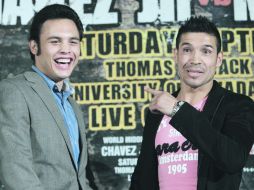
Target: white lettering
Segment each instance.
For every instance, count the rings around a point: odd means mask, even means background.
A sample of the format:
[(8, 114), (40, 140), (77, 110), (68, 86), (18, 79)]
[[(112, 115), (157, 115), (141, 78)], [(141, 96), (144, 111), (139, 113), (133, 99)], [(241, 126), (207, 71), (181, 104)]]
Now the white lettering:
[(118, 166), (135, 166), (137, 164), (137, 160), (139, 159), (135, 158), (119, 158), (118, 161)]
[(186, 173), (187, 171), (187, 164), (179, 164), (175, 165), (169, 165), (168, 168), (168, 174), (173, 174), (174, 175), (178, 173)]
[(116, 174), (127, 174), (125, 173), (129, 174), (132, 174), (134, 171), (134, 167), (114, 167), (115, 173)]
[(121, 137), (103, 137), (103, 140), (104, 144), (120, 143), (122, 143), (124, 142), (124, 137), (120, 136)]
[(118, 22), (118, 14), (115, 12), (110, 12), (110, 8), (112, 3), (112, 0), (99, 0), (101, 1), (97, 1), (97, 2), (94, 13), (93, 18), (93, 24), (117, 24)]
[(135, 156), (137, 155), (136, 151), (137, 147), (133, 145), (134, 146), (130, 146), (126, 145), (127, 146), (102, 146), (101, 149), (101, 154), (103, 157), (112, 156)]
[(181, 136), (181, 133), (179, 132), (175, 129), (170, 129), (169, 132), (169, 137), (174, 137)]
[(252, 0), (236, 0), (232, 1), (234, 2), (234, 20), (237, 21), (247, 21), (248, 19), (248, 15), (247, 10), (249, 13), (249, 14), (251, 21), (254, 21), (254, 1)]
[(32, 0), (19, 0), (19, 4), (17, 0), (5, 0), (3, 4), (3, 3), (1, 3), (0, 8), (0, 10), (3, 10), (1, 17), (1, 21), (0, 19), (2, 25), (15, 25), (17, 24), (17, 20), (19, 17), (21, 25), (27, 25), (31, 19), (34, 15), (35, 12), (37, 12), (45, 6), (51, 4), (57, 3), (60, 4), (64, 4), (65, 0), (37, 0), (34, 5)]
[(93, 1), (91, 0), (82, 0), (84, 1), (76, 0), (69, 0), (69, 4), (71, 8), (72, 8), (76, 11), (79, 16), (79, 17), (83, 24), (84, 24), (86, 17), (85, 19), (84, 10), (84, 4), (89, 4)]
[(125, 143), (141, 143), (142, 141), (142, 136), (125, 136)]
[[(55, 3), (60, 4), (65, 4), (65, 0), (36, 0), (34, 5), (35, 6), (30, 8), (32, 9), (33, 7), (33, 11), (37, 12), (43, 8), (44, 6), (52, 4), (57, 4)], [(31, 1), (33, 0), (28, 0)]]
[(163, 164), (177, 162), (185, 161), (189, 161), (198, 160), (198, 153), (190, 153), (186, 152), (182, 154), (172, 154), (164, 156), (160, 156), (159, 159), (159, 163), (160, 165)]
[(177, 21), (183, 21), (190, 17), (191, 15), (191, 0), (178, 0), (177, 3)]
[(84, 11), (83, 7), (87, 5), (90, 5), (94, 2), (91, 0), (82, 0), (84, 1), (76, 0), (72, 0), (71, 2), (70, 0), (70, 5), (73, 9), (77, 11), (81, 20), (84, 25), (88, 25), (105, 24), (118, 24), (119, 18), (119, 16), (117, 12), (110, 11), (110, 8), (112, 4), (112, 0), (104, 0), (96, 1), (96, 3), (95, 8), (93, 13), (84, 13)]
[[(61, 4), (65, 4), (65, 0), (36, 0), (34, 5), (32, 0), (19, 0), (19, 4), (17, 0), (6, 0), (0, 4), (0, 10), (3, 10), (0, 19), (2, 25), (17, 25), (17, 20), (19, 17), (22, 25), (27, 25), (30, 20), (34, 15), (34, 13), (39, 11), (42, 8), (47, 5), (56, 3)], [(103, 24), (119, 24), (119, 14), (121, 14), (116, 11), (114, 12), (109, 8), (113, 7), (113, 0), (103, 0), (97, 1), (93, 13), (84, 13), (84, 6), (90, 5), (95, 2), (91, 0), (82, 0), (84, 1), (76, 0), (70, 0), (69, 3), (70, 7), (74, 9), (78, 14), (82, 22), (87, 25), (92, 24), (90, 25)]]
[(28, 23), (31, 18), (34, 14), (33, 9), (32, 10), (33, 5), (31, 0), (30, 1), (24, 0), (20, 0), (18, 5), (18, 0), (6, 0), (4, 1), (3, 10), (1, 24), (6, 25), (16, 25), (18, 17), (19, 17), (22, 25), (24, 25)]
[[(180, 0), (176, 1), (172, 0), (144, 0), (139, 2), (141, 3), (140, 7), (142, 7), (142, 12), (138, 12), (137, 17), (138, 24), (139, 23), (149, 23), (154, 22), (158, 19), (163, 23), (165, 22), (182, 21), (191, 16), (191, 8), (190, 4), (191, 0)], [(175, 10), (177, 10), (177, 18), (175, 18)], [(176, 4), (174, 3), (177, 2)]]

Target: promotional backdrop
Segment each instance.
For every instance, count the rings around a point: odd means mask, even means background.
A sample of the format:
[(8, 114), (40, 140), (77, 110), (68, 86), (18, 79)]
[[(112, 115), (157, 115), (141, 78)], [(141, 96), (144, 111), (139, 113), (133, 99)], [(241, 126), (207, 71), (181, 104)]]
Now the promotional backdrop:
[[(171, 93), (179, 88), (179, 82), (172, 53), (178, 28), (180, 24), (192, 15), (202, 15), (207, 17), (218, 26), (222, 37), (222, 47), (224, 54), (223, 65), (217, 70), (216, 79), (225, 87), (233, 91), (247, 95), (254, 99), (254, 81), (253, 77), (254, 49), (254, 0), (83, 0), (0, 0), (0, 80), (20, 73), (31, 68), (32, 64), (29, 53), (27, 40), (30, 23), (34, 13), (46, 5), (56, 3), (68, 5), (78, 12), (86, 30), (82, 42), (82, 57), (70, 80), (75, 89), (74, 98), (81, 106), (87, 126), (87, 135), (91, 163), (99, 189), (104, 190), (128, 190), (132, 173), (136, 164), (141, 142), (146, 110), (151, 96), (144, 92), (143, 88), (147, 85), (156, 89), (162, 89)], [(249, 159), (244, 169), (241, 190), (249, 190), (254, 189), (254, 149), (251, 150)]]

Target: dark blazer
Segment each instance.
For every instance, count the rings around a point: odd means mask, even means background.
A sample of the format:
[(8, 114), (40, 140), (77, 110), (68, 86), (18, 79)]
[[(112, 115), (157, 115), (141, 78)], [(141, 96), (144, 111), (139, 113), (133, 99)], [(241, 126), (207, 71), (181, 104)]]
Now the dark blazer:
[[(203, 112), (199, 112), (186, 102), (171, 120), (170, 124), (180, 132), (186, 138), (199, 150), (198, 161), (198, 177), (197, 190), (238, 190), (241, 181), (242, 169), (245, 164), (252, 146), (254, 138), (254, 106), (253, 101), (249, 97), (231, 92), (221, 87), (215, 80), (213, 86), (208, 96)], [(148, 111), (144, 128), (142, 145), (136, 168), (132, 176), (130, 190), (159, 190), (158, 175), (158, 166), (157, 155), (155, 149), (155, 138), (158, 127), (162, 119), (163, 115), (154, 114)]]
[(80, 164), (78, 169), (76, 169), (73, 158), (73, 152), (68, 133), (65, 127), (64, 119), (50, 90), (45, 81), (35, 72), (29, 71), (14, 78), (1, 81), (0, 86), (0, 179), (0, 188), (8, 190), (17, 190), (21, 189), (30, 190), (86, 190), (90, 189), (87, 173), (91, 174), (88, 164), (87, 145), (85, 134), (85, 125), (83, 119), (82, 113), (75, 101), (70, 96), (69, 100), (77, 117), (80, 135)]

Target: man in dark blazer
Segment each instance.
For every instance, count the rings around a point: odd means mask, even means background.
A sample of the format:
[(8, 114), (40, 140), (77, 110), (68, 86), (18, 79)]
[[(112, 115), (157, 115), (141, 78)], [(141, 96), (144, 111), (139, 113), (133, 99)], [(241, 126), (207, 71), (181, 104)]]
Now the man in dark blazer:
[(181, 84), (180, 90), (172, 95), (166, 92), (152, 89), (147, 86), (146, 91), (154, 96), (149, 106), (149, 110), (146, 118), (140, 154), (131, 182), (131, 190), (222, 190), (238, 190), (241, 181), (242, 169), (245, 164), (252, 146), (254, 138), (254, 107), (253, 102), (249, 97), (231, 92), (223, 88), (213, 79), (217, 68), (221, 65), (223, 57), (221, 50), (221, 40), (220, 35), (215, 25), (204, 17), (191, 17), (187, 22), (180, 27), (176, 40), (176, 49), (174, 53), (176, 63)]
[(1, 81), (0, 88), (0, 188), (8, 190), (83, 190), (96, 189), (91, 173), (88, 162), (88, 152), (85, 134), (85, 125), (83, 119), (82, 113), (77, 104), (70, 96), (73, 90), (66, 79), (70, 76), (79, 59), (80, 53), (80, 43), (83, 33), (83, 26), (77, 14), (69, 6), (54, 4), (44, 8), (35, 15), (31, 26), (29, 40), (30, 53), (34, 63), (31, 70), (12, 78)]

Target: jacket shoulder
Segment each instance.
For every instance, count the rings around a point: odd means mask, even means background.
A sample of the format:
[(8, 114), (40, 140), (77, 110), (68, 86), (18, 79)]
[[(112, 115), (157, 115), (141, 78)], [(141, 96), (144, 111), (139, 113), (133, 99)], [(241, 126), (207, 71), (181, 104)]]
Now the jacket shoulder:
[(11, 85), (9, 84), (16, 85), (20, 85), (25, 83), (26, 81), (25, 77), (25, 73), (28, 73), (26, 72), (21, 74), (19, 74), (13, 77), (7, 78), (4, 79), (0, 81), (0, 85), (2, 86), (3, 85)]
[(233, 101), (248, 101), (252, 103), (253, 103), (253, 101), (250, 97), (243, 94), (233, 92), (233, 91), (228, 90), (224, 88), (223, 88), (225, 92), (225, 96), (226, 100)]

